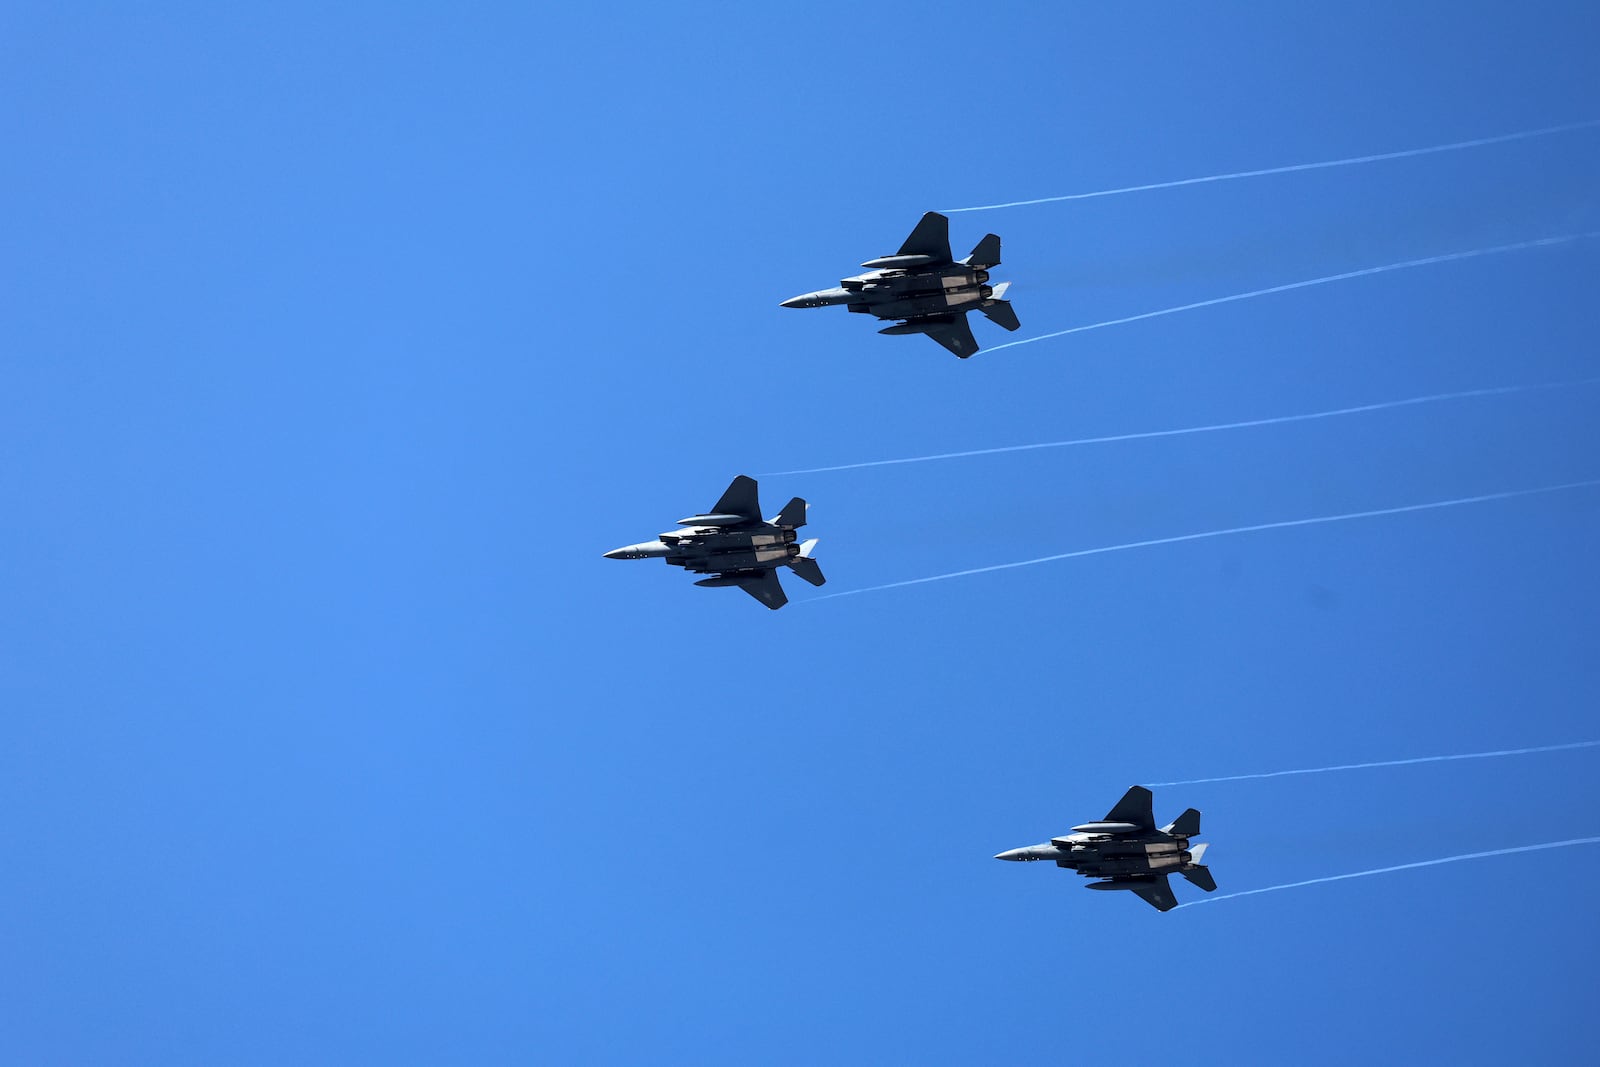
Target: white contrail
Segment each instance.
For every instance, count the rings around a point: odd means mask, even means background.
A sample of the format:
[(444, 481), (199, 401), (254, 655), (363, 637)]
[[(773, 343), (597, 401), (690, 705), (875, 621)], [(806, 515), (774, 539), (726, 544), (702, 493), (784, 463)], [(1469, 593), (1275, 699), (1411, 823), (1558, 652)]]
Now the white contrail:
[(1600, 739), (1559, 744), (1460, 754), (1442, 755), (1300, 769), (1165, 782), (1148, 783), (1153, 787), (1188, 785), (1270, 778), (1363, 769), (1380, 768), (1462, 760), (1495, 758), (1600, 747)]
[(983, 351), (990, 353), (1029, 343), (1178, 313), (1283, 292), (1388, 272), (1533, 248), (1563, 244), (1600, 235), (1599, 231), (1538, 239), (1404, 261), (1285, 284), (1074, 327), (989, 347)]
[(1379, 509), (1266, 523), (1159, 538), (1079, 550), (1021, 561), (974, 568), (932, 576), (901, 581), (807, 598), (807, 603), (898, 588), (1100, 554), (1278, 529), (1315, 525), (1446, 508), (1600, 486), (1600, 478), (1575, 482)]
[(1336, 875), (1207, 897), (1187, 902), (1179, 907), (1188, 907), (1225, 900), (1283, 890), (1465, 861), (1582, 845), (1600, 844), (1600, 835), (1524, 846), (1483, 851), (1344, 874)]
[(1468, 149), (1586, 129), (1600, 125), (1600, 119), (1535, 129), (1495, 136), (1378, 154), (1213, 175), (1072, 194), (959, 208), (944, 209), (946, 213), (976, 212), (1021, 206), (1104, 197), (1130, 193), (1272, 175), (1356, 165)]
[(1492, 387), (1424, 395), (1402, 399), (1307, 413), (1154, 431), (1149, 431), (961, 451), (776, 472), (769, 476), (808, 474), (917, 463), (1037, 450), (1160, 438), (1308, 421), (1461, 399), (1565, 388), (1600, 383), (1600, 376), (1573, 381)]

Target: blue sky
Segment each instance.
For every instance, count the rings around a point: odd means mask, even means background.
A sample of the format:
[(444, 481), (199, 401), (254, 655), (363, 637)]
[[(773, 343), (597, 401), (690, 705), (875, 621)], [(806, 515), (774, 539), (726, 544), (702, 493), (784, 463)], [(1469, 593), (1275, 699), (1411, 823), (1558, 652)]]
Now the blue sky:
[[(1163, 915), (1055, 870), (989, 859), (1102, 814), (1129, 784), (1597, 738), (1600, 489), (1155, 547), (821, 601), (797, 581), (781, 613), (657, 565), (600, 558), (712, 503), (733, 475), (1250, 419), (1434, 393), (1594, 377), (1600, 244), (1586, 240), (1330, 284), (956, 359), (921, 338), (881, 338), (858, 316), (777, 307), (896, 247), (923, 211), (1410, 148), (1600, 117), (1593, 4), (1337, 4), (919, 6), (895, 16), (759, 6), (430, 9), (418, 6), (11, 5), (0, 17), (5, 255), (0, 257), (0, 621), (1, 1059), (25, 1063), (1080, 1062), (1146, 1049), (1199, 1062), (1558, 1062), (1588, 1046), (1600, 849), (1571, 848), (1263, 894)], [(806, 495), (829, 593), (1150, 538), (1600, 478), (1595, 384), (1223, 433), (761, 480), (768, 507)], [(1384, 263), (1600, 229), (1600, 132), (1587, 130), (1434, 157), (952, 217), (955, 246), (1000, 233), (1023, 336)], [(1157, 817), (1199, 806), (1223, 892), (1596, 833), (1596, 749), (1156, 790)]]

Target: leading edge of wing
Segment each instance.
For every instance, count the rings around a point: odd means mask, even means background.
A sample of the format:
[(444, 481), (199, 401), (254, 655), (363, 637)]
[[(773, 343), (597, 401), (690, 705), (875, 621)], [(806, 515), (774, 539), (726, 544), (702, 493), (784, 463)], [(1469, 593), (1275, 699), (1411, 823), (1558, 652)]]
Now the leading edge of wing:
[(898, 255), (926, 255), (936, 259), (939, 266), (953, 262), (949, 241), (947, 216), (931, 211), (925, 214), (900, 248)]
[(712, 514), (738, 515), (757, 522), (761, 521), (757, 481), (745, 475), (737, 475), (727, 489), (712, 508)]
[(1129, 823), (1139, 826), (1142, 830), (1155, 830), (1153, 814), (1153, 794), (1149, 789), (1137, 785), (1130, 788), (1107, 815), (1105, 821)]

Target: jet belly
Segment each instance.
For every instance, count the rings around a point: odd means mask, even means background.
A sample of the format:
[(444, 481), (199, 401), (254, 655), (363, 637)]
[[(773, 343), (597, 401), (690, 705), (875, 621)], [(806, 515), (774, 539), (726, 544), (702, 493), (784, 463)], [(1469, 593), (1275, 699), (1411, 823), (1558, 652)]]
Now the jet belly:
[(1083, 876), (1104, 878), (1142, 876), (1173, 871), (1183, 866), (1183, 861), (1175, 855), (1157, 860), (1147, 860), (1125, 857), (1109, 857), (1099, 861), (1078, 863), (1075, 868)]
[(1189, 860), (1189, 854), (1177, 840), (1150, 842), (1105, 842), (1084, 851), (1083, 858), (1075, 864), (1081, 873), (1091, 877), (1119, 877), (1148, 874), (1179, 869)]
[(977, 307), (987, 299), (987, 286), (950, 289), (936, 293), (915, 295), (900, 299), (868, 304), (870, 311), (879, 318), (909, 320), (968, 311)]
[(748, 549), (709, 552), (686, 557), (683, 565), (689, 570), (698, 573), (725, 573), (749, 570), (769, 569), (786, 562), (799, 551), (785, 544)]
[(976, 288), (988, 280), (987, 272), (976, 272), (963, 269), (949, 272), (921, 274), (900, 274), (877, 278), (848, 279), (844, 284), (865, 283), (859, 291), (876, 292), (892, 297), (907, 297), (920, 294), (936, 294), (952, 290)]
[(786, 544), (795, 541), (797, 534), (792, 530), (782, 530), (770, 527), (759, 527), (753, 530), (695, 530), (684, 533), (668, 532), (661, 535), (662, 541), (687, 551), (718, 552)]
[(698, 573), (718, 574), (767, 569), (787, 562), (799, 553), (795, 530), (764, 524), (743, 529), (724, 527), (699, 527), (662, 534), (660, 544), (667, 546), (667, 563)]
[(1099, 846), (1099, 852), (1103, 855), (1117, 857), (1126, 857), (1154, 859), (1164, 855), (1175, 854), (1181, 851), (1179, 843), (1174, 840), (1149, 842), (1108, 842)]

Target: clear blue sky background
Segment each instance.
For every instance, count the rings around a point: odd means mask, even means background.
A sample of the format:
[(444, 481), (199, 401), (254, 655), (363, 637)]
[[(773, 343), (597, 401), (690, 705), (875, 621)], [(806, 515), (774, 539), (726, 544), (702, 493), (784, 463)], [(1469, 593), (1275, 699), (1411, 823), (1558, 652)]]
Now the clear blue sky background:
[[(807, 586), (778, 614), (660, 566), (600, 558), (712, 503), (732, 475), (1267, 416), (1461, 389), (1596, 375), (1600, 242), (1391, 273), (956, 360), (921, 338), (880, 338), (860, 316), (777, 307), (896, 247), (922, 211), (1390, 150), (1600, 117), (1600, 13), (1592, 3), (1366, 3), (1279, 3), (570, 6), (10, 4), (0, 16), (0, 235), (0, 1061), (35, 1064), (1080, 1062), (1171, 1055), (1189, 1062), (1562, 1062), (1591, 1049), (1600, 848), (1580, 848), (1341, 882), (1158, 914), (1131, 897), (1090, 895), (1071, 874), (989, 858), (1102, 814), (1130, 783), (1599, 737), (1600, 490), (1120, 553), (809, 604)], [(767, 507), (806, 495), (831, 592), (1123, 541), (1600, 477), (1599, 387), (1587, 386), (1235, 433), (762, 480)], [(1600, 226), (1600, 130), (1428, 158), (952, 218), (958, 254), (993, 228), (1026, 335), (1344, 270)], [(1600, 755), (1579, 753), (1157, 790), (1158, 818), (1201, 807), (1223, 891), (1600, 832)]]

